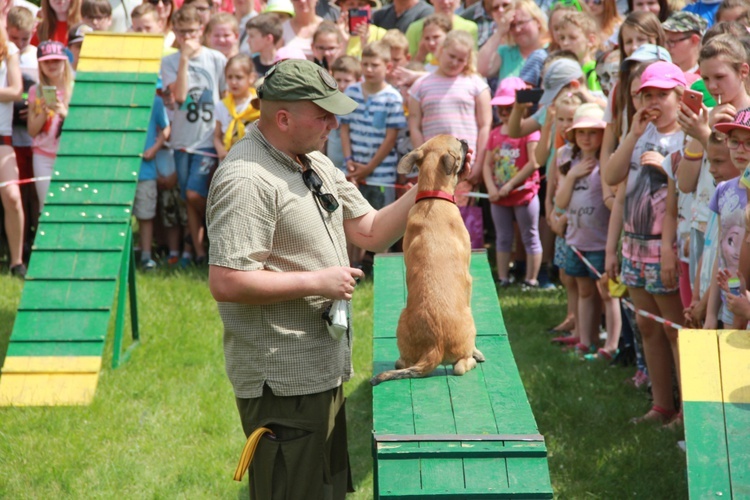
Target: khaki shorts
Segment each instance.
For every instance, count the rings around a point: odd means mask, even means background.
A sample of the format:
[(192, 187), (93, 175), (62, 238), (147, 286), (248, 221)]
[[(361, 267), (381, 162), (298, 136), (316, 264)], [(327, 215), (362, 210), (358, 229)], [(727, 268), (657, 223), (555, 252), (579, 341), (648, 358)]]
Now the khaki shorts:
[(344, 499), (347, 492), (353, 492), (348, 456), (343, 387), (339, 387), (322, 393), (300, 396), (277, 397), (266, 384), (262, 397), (250, 399), (236, 399), (244, 431), (247, 436), (259, 427), (269, 427), (276, 436), (264, 435), (261, 439), (249, 469), (250, 498), (257, 500), (296, 499), (324, 500)]
[(156, 214), (157, 198), (157, 184), (155, 180), (138, 181), (133, 209), (133, 213), (138, 220), (153, 220)]

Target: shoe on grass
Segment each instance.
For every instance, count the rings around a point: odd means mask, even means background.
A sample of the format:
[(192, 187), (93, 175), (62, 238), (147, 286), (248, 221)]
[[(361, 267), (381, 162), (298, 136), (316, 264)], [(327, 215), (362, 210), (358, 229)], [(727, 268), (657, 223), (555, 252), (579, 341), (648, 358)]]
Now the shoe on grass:
[(144, 271), (150, 271), (156, 269), (158, 265), (154, 260), (149, 258), (141, 261), (141, 269)]
[(27, 269), (25, 265), (21, 263), (10, 268), (10, 274), (13, 276), (18, 277), (22, 279), (25, 279), (27, 273)]

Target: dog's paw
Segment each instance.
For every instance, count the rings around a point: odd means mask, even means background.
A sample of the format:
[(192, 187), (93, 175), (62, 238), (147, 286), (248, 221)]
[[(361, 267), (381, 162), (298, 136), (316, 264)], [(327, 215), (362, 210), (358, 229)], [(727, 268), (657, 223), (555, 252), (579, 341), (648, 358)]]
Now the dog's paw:
[(371, 387), (372, 386), (376, 386), (380, 384), (381, 382), (381, 381), (377, 376), (373, 376), (370, 380)]
[(486, 361), (486, 359), (484, 355), (479, 350), (475, 348), (473, 353), (472, 356), (477, 362), (482, 363)]

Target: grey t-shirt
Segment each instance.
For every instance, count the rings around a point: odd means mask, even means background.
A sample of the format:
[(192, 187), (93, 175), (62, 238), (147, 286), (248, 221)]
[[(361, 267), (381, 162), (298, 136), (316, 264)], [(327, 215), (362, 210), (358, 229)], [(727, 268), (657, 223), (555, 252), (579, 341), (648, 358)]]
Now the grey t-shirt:
[(405, 33), (410, 24), (418, 20), (428, 16), (434, 12), (434, 8), (426, 2), (420, 0), (415, 6), (409, 9), (400, 16), (397, 15), (393, 4), (387, 6), (374, 11), (372, 17), (372, 23), (377, 26), (387, 30), (396, 28)]
[[(174, 149), (189, 149), (212, 148), (215, 123), (214, 103), (219, 101), (225, 88), (224, 70), (226, 62), (225, 56), (216, 50), (203, 47), (197, 55), (189, 61), (188, 70), (188, 94), (186, 99), (174, 113), (170, 143)], [(180, 51), (163, 58), (161, 68), (161, 76), (164, 87), (170, 85), (176, 81), (180, 57)]]

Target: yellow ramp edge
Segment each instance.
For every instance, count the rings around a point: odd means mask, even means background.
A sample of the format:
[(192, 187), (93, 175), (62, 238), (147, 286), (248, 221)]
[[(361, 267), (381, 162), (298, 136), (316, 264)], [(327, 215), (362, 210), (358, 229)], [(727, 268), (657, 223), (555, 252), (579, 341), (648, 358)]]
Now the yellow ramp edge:
[(713, 330), (688, 330), (682, 329), (679, 334), (679, 349), (682, 386), (682, 394), (684, 401), (705, 402), (723, 402), (722, 383), (719, 356), (719, 349), (718, 332)]
[(163, 35), (136, 33), (119, 33), (93, 32), (86, 34), (85, 41), (80, 52), (80, 59), (93, 58), (113, 60), (114, 59), (124, 59), (145, 60), (149, 59), (160, 60), (163, 49)]
[(722, 331), (719, 335), (719, 347), (721, 359), (721, 372), (723, 391), (723, 399), (724, 403), (746, 404), (750, 403), (750, 331)]
[(98, 373), (64, 374), (55, 373), (45, 374), (26, 374), (4, 373), (0, 386), (0, 406), (57, 406), (88, 405), (92, 402), (98, 382)]
[(2, 369), (2, 374), (17, 373), (15, 374), (54, 373), (97, 373), (101, 370), (102, 360), (101, 356), (10, 356), (5, 359), (5, 363)]

